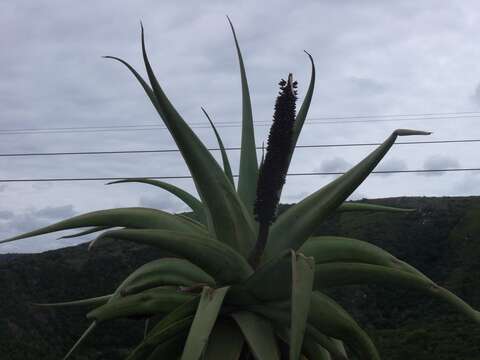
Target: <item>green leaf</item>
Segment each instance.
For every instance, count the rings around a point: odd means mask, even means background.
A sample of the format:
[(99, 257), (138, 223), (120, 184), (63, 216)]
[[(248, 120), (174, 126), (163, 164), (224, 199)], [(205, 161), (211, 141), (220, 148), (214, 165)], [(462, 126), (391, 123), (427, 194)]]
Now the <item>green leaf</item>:
[(315, 263), (313, 258), (308, 258), (301, 254), (297, 254), (292, 250), (292, 286), (291, 309), (290, 353), (290, 360), (296, 360), (300, 357), (309, 311), (313, 287)]
[(158, 287), (144, 291), (140, 293), (123, 297), (119, 297), (91, 311), (87, 314), (87, 318), (100, 322), (117, 318), (125, 318), (135, 316), (150, 316), (167, 313), (173, 310), (182, 304), (192, 299), (195, 295), (188, 293), (179, 291), (175, 288)]
[(206, 224), (206, 216), (203, 204), (194, 196), (180, 188), (174, 185), (161, 181), (152, 179), (140, 178), (130, 178), (132, 179), (127, 179), (115, 181), (107, 183), (107, 185), (113, 184), (126, 183), (143, 183), (155, 186), (163, 189), (171, 193), (176, 196), (191, 208), (197, 218), (202, 224)]
[[(290, 331), (285, 329), (291, 325), (291, 320), (290, 301), (284, 301), (286, 302), (258, 304), (248, 306), (248, 309), (268, 319), (274, 323), (276, 332), (285, 342), (290, 343)], [(338, 350), (330, 338), (321, 332), (310, 324), (307, 324), (306, 329), (306, 335), (326, 349), (335, 359), (344, 360), (345, 358)]]
[(213, 122), (208, 114), (204, 108), (202, 106), (202, 110), (210, 123), (216, 137), (221, 153), (224, 171), (227, 177), (230, 181), (233, 187), (235, 187), (234, 180), (229, 160), (222, 140)]
[(268, 321), (261, 317), (253, 313), (245, 311), (236, 312), (231, 315), (240, 328), (255, 359), (256, 360), (280, 360), (280, 356), (273, 329)]
[(312, 301), (308, 321), (312, 326), (329, 336), (345, 341), (347, 345), (363, 359), (376, 360), (380, 360), (379, 354), (373, 343), (366, 333), (362, 330), (353, 318), (336, 302), (327, 296), (317, 291), (312, 293)]
[(198, 360), (202, 353), (219, 314), (225, 296), (228, 291), (229, 287), (225, 287), (217, 289), (213, 289), (208, 287), (204, 287), (201, 296), (200, 301), (191, 327), (186, 341), (181, 360)]
[(243, 335), (237, 325), (231, 319), (225, 318), (227, 319), (221, 319), (217, 321), (208, 341), (208, 342), (204, 357), (205, 360), (238, 360), (240, 357), (244, 343)]
[(94, 227), (90, 229), (85, 230), (74, 234), (62, 236), (58, 238), (60, 239), (62, 239), (73, 238), (78, 237), (94, 233), (112, 228), (109, 226), (97, 226), (99, 227)]
[(162, 349), (156, 350), (164, 344), (168, 344), (170, 340), (179, 336), (183, 336), (191, 325), (193, 320), (193, 316), (189, 316), (172, 322), (166, 323), (161, 327), (158, 327), (156, 331), (152, 331), (128, 356), (125, 360), (142, 360), (149, 359), (149, 356), (159, 352)]
[(239, 175), (238, 184), (238, 193), (241, 199), (247, 208), (249, 213), (253, 215), (253, 208), (256, 197), (256, 191), (258, 176), (258, 164), (256, 150), (253, 122), (252, 110), (249, 91), (247, 78), (244, 63), (233, 24), (227, 16), (228, 21), (232, 31), (238, 58), (240, 70), (242, 91), (242, 132)]
[(306, 119), (313, 95), (315, 84), (315, 65), (312, 57), (309, 53), (305, 51), (305, 52), (309, 58), (311, 65), (311, 75), (309, 85), (303, 101), (301, 106), (295, 119), (293, 130), (292, 139), (292, 149), (288, 163), (287, 170), (289, 166), (293, 155), (293, 153), (305, 121)]
[(69, 301), (65, 302), (47, 303), (32, 303), (32, 305), (44, 307), (61, 307), (80, 306), (95, 307), (100, 306), (108, 302), (108, 301), (112, 296), (112, 294), (102, 296), (84, 299)]
[(245, 281), (244, 286), (245, 290), (257, 299), (261, 301), (276, 301), (291, 297), (291, 282), (292, 272), (291, 255), (290, 251), (285, 251), (264, 263), (256, 270), (254, 274)]
[(321, 221), (331, 214), (342, 202), (346, 200), (371, 172), (389, 150), (394, 143), (397, 136), (410, 135), (425, 135), (430, 133), (401, 129), (393, 132), (391, 136), (380, 146), (363, 160), (350, 170), (330, 183), (293, 206), (283, 213), (272, 226), (266, 249), (267, 256), (271, 257), (285, 249), (291, 248), (297, 250), (318, 227)]
[(398, 288), (399, 286), (420, 291), (441, 299), (472, 320), (480, 324), (480, 313), (448, 290), (439, 286), (427, 278), (419, 276), (413, 273), (405, 271), (382, 266), (359, 263), (328, 263), (316, 265), (315, 276), (315, 289), (321, 289), (340, 286), (366, 284), (379, 284)]
[(176, 216), (160, 210), (136, 207), (130, 208), (117, 208), (113, 209), (96, 211), (76, 216), (42, 228), (0, 241), (0, 243), (4, 243), (26, 238), (69, 229), (95, 226), (108, 227), (148, 228), (151, 229), (165, 229), (198, 233), (198, 229), (189, 222)]
[(175, 109), (161, 88), (154, 74), (149, 62), (145, 47), (144, 34), (142, 26), (142, 50), (145, 65), (155, 99), (153, 103), (177, 145), (190, 171), (203, 204), (208, 208), (209, 220), (209, 226), (217, 239), (229, 245), (246, 257), (253, 246), (254, 238), (253, 218), (242, 203), (222, 169), (204, 145)]
[(308, 239), (302, 246), (299, 251), (308, 256), (314, 257), (316, 264), (332, 263), (336, 262), (363, 263), (374, 265), (379, 265), (413, 273), (428, 280), (430, 280), (418, 270), (412, 267), (407, 265), (388, 252), (379, 247), (367, 242), (356, 239), (350, 238), (331, 236), (316, 236)]
[(215, 280), (199, 267), (184, 259), (172, 258), (161, 258), (148, 263), (139, 268), (122, 283), (120, 292), (123, 296), (138, 293), (147, 289), (161, 286), (170, 285), (189, 287), (200, 284), (212, 286), (215, 286)]
[(303, 345), (303, 351), (307, 357), (308, 359), (321, 360), (329, 360), (333, 359), (330, 356), (329, 352), (314, 341), (311, 337), (307, 336), (306, 335)]
[(115, 240), (125, 240), (153, 246), (169, 252), (175, 255), (183, 257), (201, 268), (222, 284), (240, 282), (252, 274), (252, 270), (250, 266), (243, 257), (230, 247), (209, 237), (173, 231), (155, 230), (136, 230), (126, 229), (124, 230), (114, 230), (103, 233), (97, 240), (109, 238)]
[(176, 359), (179, 357), (182, 351), (187, 331), (179, 331), (177, 334), (167, 340), (156, 347), (155, 349), (146, 360), (155, 360)]
[(410, 209), (400, 208), (388, 206), (379, 205), (363, 203), (355, 203), (350, 202), (341, 204), (337, 209), (337, 212), (343, 212), (364, 211), (387, 212), (414, 212), (416, 209)]
[(62, 360), (67, 360), (70, 356), (83, 342), (91, 333), (95, 328), (97, 324), (96, 322), (92, 322), (90, 325), (84, 332), (81, 336), (72, 347), (64, 357)]

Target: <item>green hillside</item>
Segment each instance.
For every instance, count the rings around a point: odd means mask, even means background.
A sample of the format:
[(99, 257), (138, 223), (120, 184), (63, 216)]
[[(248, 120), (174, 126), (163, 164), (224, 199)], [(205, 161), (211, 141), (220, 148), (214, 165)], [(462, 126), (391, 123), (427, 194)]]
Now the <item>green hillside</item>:
[[(149, 248), (122, 243), (105, 243), (92, 252), (88, 252), (85, 245), (31, 255), (0, 255), (0, 352), (2, 360), (60, 359), (87, 325), (82, 309), (56, 309), (35, 307), (32, 303), (67, 300), (109, 294), (125, 276), (141, 264), (161, 255)], [(480, 197), (458, 198), (398, 198), (371, 200), (372, 203), (412, 208), (417, 211), (408, 213), (340, 213), (326, 221), (318, 230), (319, 234), (341, 235), (371, 241), (418, 268), (434, 280), (452, 290), (479, 310), (480, 303)], [(480, 328), (437, 302), (412, 292), (362, 287), (336, 289), (332, 295), (353, 312), (354, 317), (365, 326), (376, 342), (384, 359), (444, 360), (449, 359), (480, 360)], [(142, 322), (131, 320), (113, 322), (103, 325), (72, 359), (121, 359), (129, 347), (137, 343), (143, 332)]]

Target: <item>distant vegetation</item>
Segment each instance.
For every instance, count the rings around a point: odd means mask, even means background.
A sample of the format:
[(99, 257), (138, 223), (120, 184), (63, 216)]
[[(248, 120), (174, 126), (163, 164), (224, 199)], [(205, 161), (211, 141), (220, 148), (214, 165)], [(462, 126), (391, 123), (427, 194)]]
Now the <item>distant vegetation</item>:
[[(60, 359), (88, 324), (81, 309), (56, 309), (35, 307), (31, 303), (74, 299), (110, 293), (126, 275), (140, 265), (161, 255), (148, 248), (122, 243), (105, 243), (92, 252), (87, 252), (85, 245), (32, 255), (0, 255), (0, 285), (2, 292), (0, 299), (0, 352), (2, 360)], [(374, 203), (418, 209), (411, 213), (345, 213), (334, 216), (323, 224), (318, 234), (335, 234), (370, 240), (423, 271), (434, 280), (452, 290), (476, 308), (480, 307), (480, 197), (463, 198), (399, 198), (378, 200)], [(392, 360), (408, 359), (423, 360), (478, 360), (480, 352), (480, 328), (438, 301), (411, 292), (372, 287), (351, 287), (330, 292), (367, 330), (379, 348), (382, 358)], [(122, 359), (140, 339), (143, 330), (140, 322), (124, 320), (105, 324), (72, 359)], [(131, 332), (131, 326), (136, 327), (136, 332)]]

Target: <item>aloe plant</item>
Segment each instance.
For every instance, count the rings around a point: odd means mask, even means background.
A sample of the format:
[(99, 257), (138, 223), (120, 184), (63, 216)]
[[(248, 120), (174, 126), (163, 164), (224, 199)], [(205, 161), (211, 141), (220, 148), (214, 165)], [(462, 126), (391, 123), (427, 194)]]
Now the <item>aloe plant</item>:
[(48, 306), (86, 306), (91, 324), (65, 357), (69, 356), (96, 326), (111, 319), (130, 317), (146, 320), (148, 325), (143, 341), (131, 351), (128, 360), (150, 359), (213, 360), (348, 359), (377, 360), (381, 357), (367, 334), (343, 308), (324, 292), (331, 287), (355, 284), (381, 284), (424, 292), (444, 301), (475, 322), (480, 323), (480, 314), (448, 290), (439, 286), (418, 270), (368, 242), (350, 238), (313, 235), (320, 223), (335, 211), (405, 211), (409, 210), (363, 204), (343, 203), (371, 172), (392, 146), (398, 136), (425, 135), (429, 132), (402, 129), (396, 130), (376, 149), (349, 171), (291, 207), (276, 219), (276, 210), (287, 171), (310, 105), (314, 88), (315, 68), (311, 55), (307, 53), (311, 66), (311, 79), (301, 107), (296, 114), (296, 85), (291, 76), (281, 82), (266, 154), (258, 167), (249, 92), (244, 64), (234, 29), (231, 25), (240, 66), (243, 110), (242, 145), (238, 187), (234, 182), (228, 158), (219, 135), (209, 117), (222, 153), (223, 169), (179, 114), (165, 94), (150, 65), (145, 46), (143, 27), (141, 41), (148, 82), (124, 60), (114, 57), (106, 57), (122, 63), (138, 81), (173, 137), (190, 171), (200, 199), (171, 184), (149, 179), (126, 179), (115, 183), (139, 182), (155, 186), (174, 194), (192, 208), (194, 217), (189, 217), (148, 208), (122, 208), (91, 212), (2, 241), (2, 243), (62, 230), (88, 228), (68, 237), (100, 233), (90, 245), (90, 249), (105, 239), (146, 244), (166, 251), (174, 256), (151, 261), (134, 271), (110, 294), (88, 299), (41, 305)]

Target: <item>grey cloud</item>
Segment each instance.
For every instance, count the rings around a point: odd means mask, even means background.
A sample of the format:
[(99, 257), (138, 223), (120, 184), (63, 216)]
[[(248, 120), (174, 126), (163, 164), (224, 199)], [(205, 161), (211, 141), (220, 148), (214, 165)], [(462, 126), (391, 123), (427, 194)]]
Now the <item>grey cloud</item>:
[(318, 169), (318, 170), (322, 172), (342, 172), (348, 170), (351, 166), (352, 165), (343, 158), (339, 157), (334, 157), (323, 161)]
[(165, 211), (175, 212), (184, 211), (188, 211), (188, 208), (178, 201), (174, 200), (170, 195), (161, 196), (160, 194), (156, 196), (141, 196), (139, 201), (139, 205), (143, 207), (158, 209)]
[(46, 207), (41, 209), (34, 212), (34, 215), (40, 217), (50, 219), (63, 218), (67, 218), (75, 215), (75, 212), (72, 205), (64, 205), (66, 206), (52, 207)]
[(480, 82), (479, 82), (475, 89), (475, 90), (472, 96), (472, 100), (474, 104), (480, 107)]
[[(378, 171), (383, 171), (402, 170), (407, 170), (407, 165), (405, 161), (401, 159), (395, 158), (390, 158), (385, 161), (380, 163), (375, 170)], [(387, 176), (394, 175), (391, 173), (386, 173), (382, 174), (378, 174), (378, 176)]]
[[(460, 165), (459, 161), (452, 157), (443, 155), (432, 155), (425, 160), (423, 167), (426, 170), (442, 169), (455, 168), (459, 167)], [(442, 172), (434, 172), (428, 173), (420, 173), (421, 175), (428, 176), (440, 176), (446, 174)]]
[(0, 184), (0, 192), (5, 191), (3, 190), (7, 189), (7, 185), (5, 184)]
[(0, 210), (0, 219), (7, 220), (11, 219), (14, 215), (15, 214), (11, 211), (6, 210), (2, 210), (1, 212)]
[(357, 94), (370, 95), (374, 95), (382, 93), (386, 90), (386, 85), (373, 79), (368, 78), (356, 77), (352, 77), (348, 79), (351, 91)]

